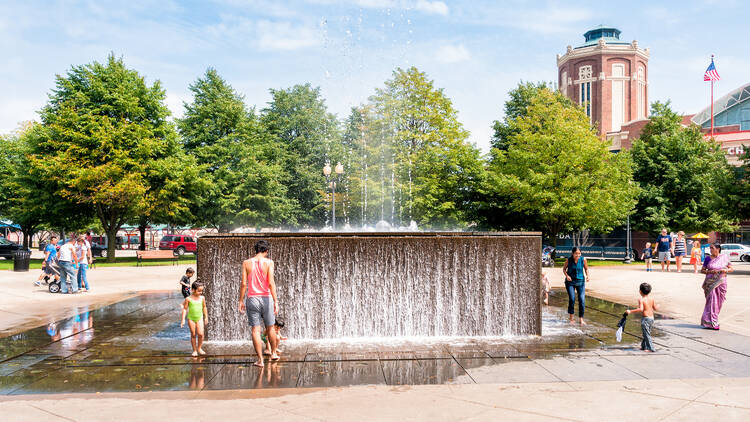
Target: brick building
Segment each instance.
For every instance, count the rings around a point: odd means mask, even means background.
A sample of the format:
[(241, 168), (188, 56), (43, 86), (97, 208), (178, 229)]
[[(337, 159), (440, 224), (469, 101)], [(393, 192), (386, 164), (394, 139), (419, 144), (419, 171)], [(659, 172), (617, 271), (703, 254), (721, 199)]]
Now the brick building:
[(584, 33), (585, 42), (577, 47), (568, 46), (565, 54), (557, 56), (558, 76), (558, 85), (561, 92), (575, 102), (582, 105), (601, 136), (611, 140), (613, 151), (630, 148), (630, 140), (635, 138), (645, 124), (648, 113), (648, 68), (649, 48), (641, 49), (635, 40), (629, 43), (620, 40), (620, 30), (614, 27), (600, 26)]
[[(557, 55), (558, 81), (559, 90), (577, 104), (582, 106), (601, 137), (611, 141), (610, 150), (614, 152), (629, 149), (649, 121), (648, 84), (648, 70), (649, 48), (641, 49), (635, 40), (629, 43), (620, 40), (621, 31), (614, 27), (600, 26), (585, 32), (585, 43), (576, 47), (568, 46), (565, 54)], [(729, 92), (714, 103), (714, 138), (725, 152), (729, 163), (736, 166), (741, 164), (740, 157), (750, 146), (750, 82)], [(736, 242), (750, 244), (750, 221), (742, 221), (735, 233), (711, 233), (711, 241)], [(694, 115), (683, 116), (682, 125), (700, 125), (706, 139), (710, 138), (711, 107), (707, 108)], [(648, 233), (632, 233), (634, 244), (640, 245), (650, 238)]]

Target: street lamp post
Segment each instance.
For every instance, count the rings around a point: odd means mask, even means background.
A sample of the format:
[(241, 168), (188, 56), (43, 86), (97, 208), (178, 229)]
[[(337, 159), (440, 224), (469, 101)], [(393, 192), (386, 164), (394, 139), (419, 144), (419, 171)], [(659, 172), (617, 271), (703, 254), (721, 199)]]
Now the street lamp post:
[(627, 218), (626, 241), (626, 253), (625, 258), (623, 262), (626, 264), (630, 264), (632, 261), (631, 238), (631, 231), (630, 226), (629, 215)]
[(336, 183), (341, 180), (341, 176), (344, 172), (344, 168), (342, 164), (338, 162), (334, 169), (335, 175), (332, 181), (330, 175), (331, 177), (332, 170), (330, 164), (328, 163), (324, 166), (323, 171), (326, 178), (326, 183), (331, 186), (332, 192), (332, 229), (335, 230), (336, 228), (335, 198)]

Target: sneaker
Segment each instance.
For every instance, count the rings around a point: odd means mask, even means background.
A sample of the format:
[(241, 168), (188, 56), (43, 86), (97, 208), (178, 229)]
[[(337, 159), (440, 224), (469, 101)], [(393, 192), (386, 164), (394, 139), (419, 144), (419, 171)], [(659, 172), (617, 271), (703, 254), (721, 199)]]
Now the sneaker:
[(41, 286), (41, 282), (37, 280), (38, 281), (34, 281), (34, 285), (38, 287)]

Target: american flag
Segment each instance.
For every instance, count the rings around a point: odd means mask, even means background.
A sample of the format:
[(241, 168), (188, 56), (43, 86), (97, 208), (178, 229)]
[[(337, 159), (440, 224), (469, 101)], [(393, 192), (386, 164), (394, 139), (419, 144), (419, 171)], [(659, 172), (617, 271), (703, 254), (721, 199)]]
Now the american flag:
[(711, 62), (704, 75), (704, 81), (716, 81), (720, 80), (720, 77), (715, 67), (714, 62), (712, 57)]

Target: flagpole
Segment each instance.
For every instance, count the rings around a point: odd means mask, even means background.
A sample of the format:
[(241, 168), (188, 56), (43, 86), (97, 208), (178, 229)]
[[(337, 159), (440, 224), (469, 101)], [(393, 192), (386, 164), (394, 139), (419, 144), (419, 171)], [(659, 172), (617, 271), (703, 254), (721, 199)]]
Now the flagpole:
[[(711, 129), (710, 133), (712, 138), (714, 135), (714, 101), (713, 97), (714, 85), (714, 81), (712, 77), (711, 79)], [(712, 53), (711, 59), (713, 65), (713, 60), (714, 56)]]

